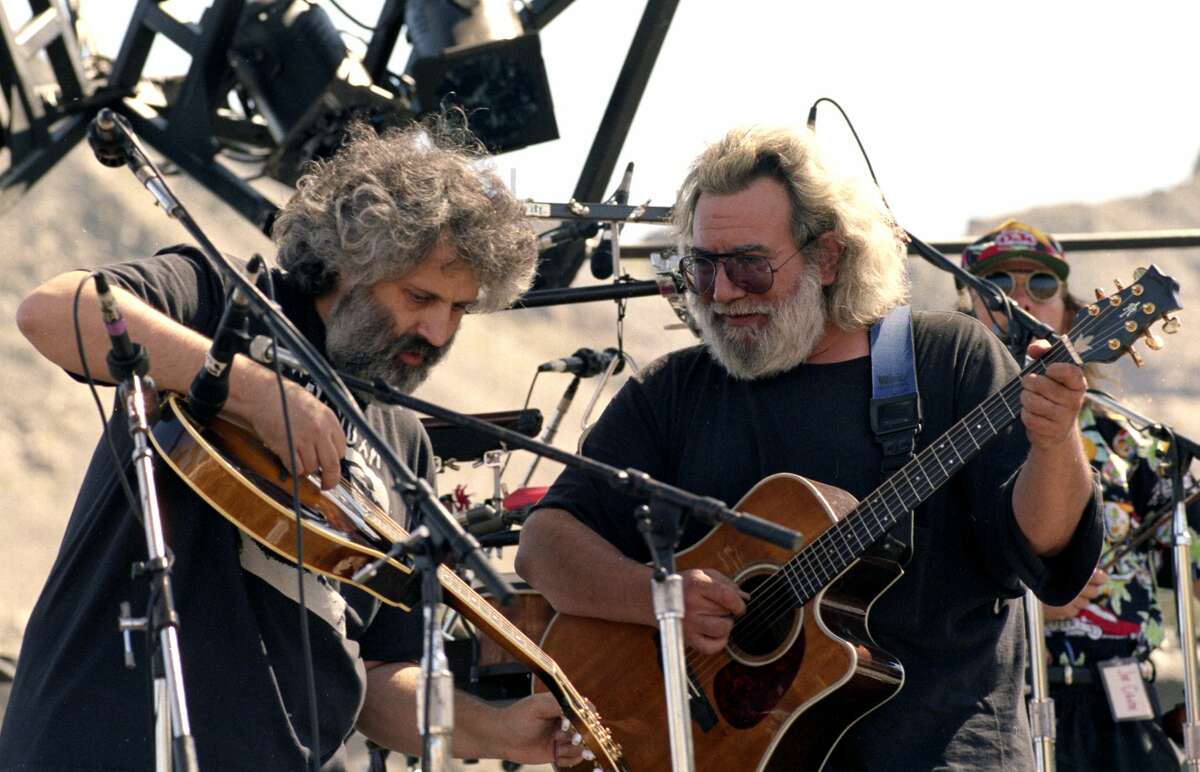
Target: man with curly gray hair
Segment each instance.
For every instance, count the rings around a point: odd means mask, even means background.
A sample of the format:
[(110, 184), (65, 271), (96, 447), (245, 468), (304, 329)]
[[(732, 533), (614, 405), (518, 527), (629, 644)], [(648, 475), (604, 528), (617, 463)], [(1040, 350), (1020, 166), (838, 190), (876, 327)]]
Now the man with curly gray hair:
[[(531, 280), (537, 243), (519, 205), (475, 146), (438, 127), (415, 127), (379, 136), (359, 126), (335, 157), (312, 166), (274, 225), (281, 269), (267, 275), (283, 313), (341, 369), (411, 391), (446, 351), (467, 309), (494, 310), (508, 306)], [(170, 536), (185, 682), (200, 766), (217, 769), (343, 769), (346, 739), (356, 727), (383, 746), (417, 753), (416, 665), (421, 652), (420, 619), (359, 590), (296, 569), (239, 531), (174, 475), (164, 473), (158, 486)], [(147, 769), (153, 766), (153, 743), (148, 735), (149, 679), (123, 669), (118, 635), (111, 631), (115, 599), (145, 598), (145, 579), (131, 578), (129, 566), (145, 555), (140, 525), (114, 480), (131, 474), (129, 439), (117, 410), (110, 431), (121, 446), (116, 457), (98, 445), (70, 518), (62, 549), (29, 623), (0, 739), (0, 769)], [(183, 394), (202, 364), (225, 305), (228, 282), (196, 248), (177, 245), (149, 259), (104, 266), (132, 338), (147, 347), (158, 388)], [(406, 508), (378, 454), (346, 426), (304, 374), (292, 372), (284, 386), (299, 475), (317, 475), (326, 489), (348, 474), (357, 488), (403, 522)], [(545, 693), (501, 708), (459, 694), (452, 751), (459, 756), (570, 765), (584, 756), (563, 730), (557, 703)], [(76, 376), (84, 371), (73, 339), (72, 296), (87, 272), (71, 272), (51, 279), (26, 297), (18, 312), (18, 327), (43, 355)], [(291, 456), (274, 372), (240, 355), (232, 364), (225, 416), (247, 424), (281, 460)], [(374, 428), (417, 474), (432, 479), (432, 448), (417, 418), (405, 410), (370, 403), (365, 413)], [(83, 349), (91, 363), (102, 361), (110, 344), (98, 314), (79, 314)], [(311, 714), (297, 620), (301, 596), (309, 622), (317, 711)], [(87, 281), (83, 308), (95, 307), (94, 292)]]
[[(1101, 532), (1096, 492), (1074, 423), (1086, 385), (1078, 368), (1057, 362), (1023, 383), (1021, 419), (1026, 431), (1001, 430), (986, 464), (976, 462), (933, 489), (923, 477), (893, 485), (923, 486), (915, 514), (899, 513), (883, 551), (868, 537), (827, 538), (831, 515), (805, 534), (810, 550), (793, 568), (777, 570), (784, 558), (715, 532), (683, 574), (684, 634), (695, 664), (690, 700), (717, 706), (721, 716), (694, 736), (698, 758), (741, 762), (740, 767), (862, 769), (1029, 769), (1033, 758), (1023, 703), (1022, 582), (1053, 604), (1070, 600), (1085, 583), (1097, 558)], [(862, 500), (909, 456), (885, 448), (873, 422), (872, 328), (907, 298), (903, 242), (879, 195), (828, 172), (810, 133), (754, 127), (732, 131), (700, 153), (686, 176), (674, 213), (681, 238), (690, 248), (679, 263), (704, 343), (663, 356), (624, 386), (589, 433), (583, 452), (616, 468), (635, 468), (684, 489), (776, 517), (796, 527), (799, 513), (824, 511), (797, 492), (819, 489), (793, 483), (778, 495), (780, 479), (758, 484), (778, 472), (805, 476), (846, 514), (851, 497)], [(566, 469), (523, 527), (517, 569), (559, 612), (654, 626), (647, 546), (631, 515), (639, 502)], [(916, 313), (898, 327), (910, 341), (923, 412), (915, 450), (929, 446), (1018, 373), (1012, 358), (980, 324), (954, 313)], [(854, 575), (832, 591), (843, 604), (828, 614), (858, 614), (862, 632), (904, 665), (900, 674), (877, 671), (854, 677), (827, 662), (867, 656), (851, 623), (837, 643), (815, 638), (824, 608), (800, 593), (798, 582), (828, 586), (825, 566), (862, 556), (893, 578), (910, 552), (902, 577), (863, 594)], [(647, 700), (644, 715), (622, 715), (595, 694), (591, 696), (614, 726), (630, 726), (664, 712), (661, 703)], [(690, 519), (680, 546), (696, 545), (706, 534), (706, 525)], [(870, 682), (889, 701), (864, 701), (857, 677)], [(618, 667), (629, 668), (631, 651), (613, 650)]]

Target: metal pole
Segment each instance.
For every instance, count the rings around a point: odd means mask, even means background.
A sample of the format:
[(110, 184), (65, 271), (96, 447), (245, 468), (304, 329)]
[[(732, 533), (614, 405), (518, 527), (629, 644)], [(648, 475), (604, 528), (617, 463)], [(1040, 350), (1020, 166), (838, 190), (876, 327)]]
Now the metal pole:
[[(1183, 502), (1182, 469), (1177, 462), (1173, 467), (1173, 485), (1176, 504), (1173, 524), (1174, 566), (1176, 574), (1176, 599), (1180, 648), (1183, 655), (1184, 672), (1185, 722), (1183, 727), (1185, 767), (1190, 772), (1200, 772), (1200, 696), (1197, 692), (1197, 678), (1198, 668), (1193, 607), (1193, 592), (1191, 580), (1190, 554), (1192, 538), (1187, 524), (1186, 507)], [(1182, 457), (1182, 452), (1174, 442), (1172, 448), (1177, 460)]]
[(1032, 694), (1028, 705), (1036, 768), (1044, 772), (1055, 772), (1055, 763), (1056, 724), (1053, 700), (1049, 697), (1048, 678), (1045, 658), (1046, 654), (1042, 610), (1042, 604), (1029, 588), (1025, 588), (1024, 603), (1029, 649), (1029, 657)]
[(146, 411), (146, 400), (155, 398), (152, 390), (144, 389), (142, 376), (133, 373), (123, 394), (134, 445), (132, 456), (137, 475), (143, 523), (149, 555), (147, 566), (153, 584), (157, 585), (147, 617), (150, 632), (158, 634), (162, 670), (155, 673), (155, 683), (156, 757), (158, 769), (198, 770), (194, 743), (186, 702), (176, 622), (168, 574), (169, 566), (153, 469), (153, 456), (148, 439), (150, 429)]

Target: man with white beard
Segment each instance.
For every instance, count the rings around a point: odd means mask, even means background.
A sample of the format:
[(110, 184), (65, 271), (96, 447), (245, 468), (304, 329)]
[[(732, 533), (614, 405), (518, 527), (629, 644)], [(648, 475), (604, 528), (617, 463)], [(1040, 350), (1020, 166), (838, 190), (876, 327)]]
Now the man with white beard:
[[(676, 225), (692, 250), (680, 262), (704, 344), (665, 355), (622, 389), (587, 438), (584, 454), (620, 468), (635, 467), (665, 482), (734, 504), (763, 477), (785, 471), (843, 489), (861, 500), (881, 484), (883, 454), (870, 425), (871, 362), (868, 330), (907, 298), (904, 246), (878, 197), (826, 172), (807, 133), (754, 128), (733, 131), (704, 151), (692, 165), (675, 208)], [(835, 749), (829, 768), (932, 768), (1025, 769), (1033, 767), (1028, 723), (1021, 705), (1025, 653), (1019, 599), (1024, 583), (1049, 603), (1063, 603), (1083, 587), (1097, 558), (1100, 541), (1096, 484), (1085, 462), (1075, 421), (1086, 383), (1075, 366), (1055, 362), (1022, 382), (1021, 422), (1001, 431), (984, 459), (967, 464), (913, 513), (912, 554), (903, 576), (871, 608), (870, 629), (876, 641), (905, 665), (905, 682), (898, 694), (855, 724)], [(570, 470), (563, 473), (522, 531), (517, 570), (562, 613), (654, 626), (647, 550), (633, 515), (637, 502)], [(1017, 374), (1017, 365), (978, 322), (950, 313), (914, 313), (911, 332), (924, 422), (916, 444), (918, 452)], [(684, 571), (685, 643), (698, 656), (722, 652), (751, 595), (715, 566)], [(708, 527), (693, 519), (684, 525), (681, 548), (703, 538)], [(1029, 354), (1040, 358), (1049, 347), (1035, 343)], [(640, 739), (666, 744), (664, 736)]]

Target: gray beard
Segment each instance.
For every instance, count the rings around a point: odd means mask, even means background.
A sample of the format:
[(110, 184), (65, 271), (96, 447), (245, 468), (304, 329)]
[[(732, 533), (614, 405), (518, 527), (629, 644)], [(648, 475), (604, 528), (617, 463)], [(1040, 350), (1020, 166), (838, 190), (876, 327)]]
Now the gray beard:
[[(412, 393), (427, 377), (432, 367), (443, 358), (453, 340), (440, 347), (434, 346), (419, 336), (411, 334), (395, 337), (391, 316), (377, 302), (366, 287), (355, 287), (345, 293), (332, 308), (326, 330), (326, 350), (328, 358), (335, 368), (350, 375), (371, 381), (380, 379), (401, 392)], [(413, 367), (398, 357), (404, 352), (419, 352), (423, 358), (422, 365)]]
[[(702, 333), (702, 337), (714, 359), (736, 379), (753, 380), (788, 371), (806, 360), (824, 334), (827, 321), (825, 299), (816, 265), (805, 268), (794, 293), (777, 304), (766, 303), (751, 295), (728, 304), (702, 300), (694, 294), (688, 294), (688, 302)], [(729, 313), (763, 313), (770, 317), (763, 328), (741, 328), (728, 326), (722, 315)]]

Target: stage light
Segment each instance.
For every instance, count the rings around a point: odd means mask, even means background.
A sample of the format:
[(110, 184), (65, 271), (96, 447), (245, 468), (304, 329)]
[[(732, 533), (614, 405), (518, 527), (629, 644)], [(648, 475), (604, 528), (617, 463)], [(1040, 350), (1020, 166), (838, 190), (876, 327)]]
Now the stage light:
[(477, 0), (471, 3), (448, 0), (409, 0), (404, 11), (412, 50), (405, 72), (416, 83), (416, 108), (422, 113), (453, 105), (464, 109), (471, 129), (491, 152), (499, 153), (558, 138), (558, 131), (538, 33), (526, 32), (510, 0)]
[(264, 166), (265, 174), (292, 186), (310, 160), (330, 156), (342, 141), (346, 124), (355, 119), (366, 121), (378, 129), (406, 124), (414, 118), (409, 94), (395, 94), (373, 83), (360, 60), (349, 55), (338, 31), (322, 8), (304, 0), (269, 0), (247, 3), (228, 53), (239, 93), (248, 113), (261, 117), (274, 144)]

